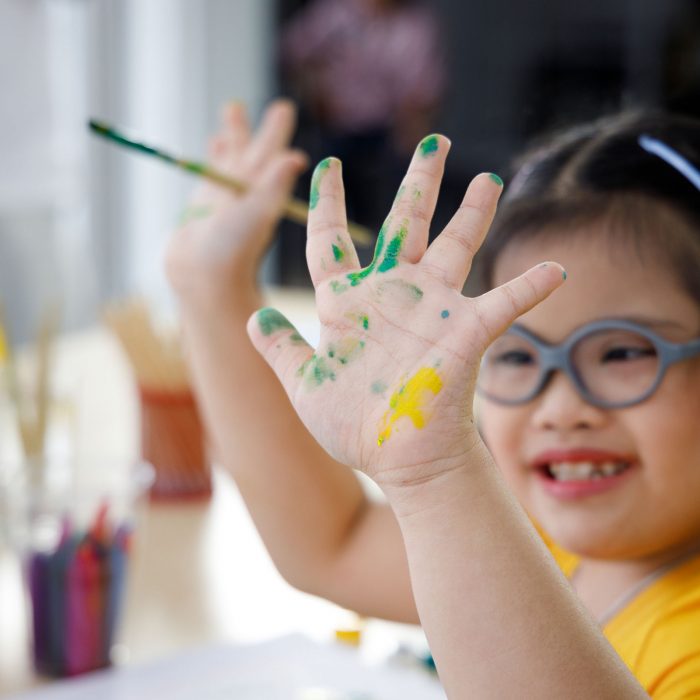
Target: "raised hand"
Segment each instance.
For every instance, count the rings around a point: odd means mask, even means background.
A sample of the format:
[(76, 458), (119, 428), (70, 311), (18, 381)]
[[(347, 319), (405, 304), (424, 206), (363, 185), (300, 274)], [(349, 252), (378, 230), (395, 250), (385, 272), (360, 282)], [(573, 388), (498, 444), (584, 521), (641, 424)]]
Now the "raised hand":
[(505, 285), (474, 299), (460, 293), (474, 257), (491, 223), (502, 186), (498, 177), (482, 173), (470, 183), (462, 204), (441, 234), (427, 248), (429, 224), (434, 211), (449, 143), (443, 136), (430, 136), (421, 141), (378, 238), (372, 263), (362, 270), (347, 231), (340, 161), (330, 158), (318, 163), (312, 182), (306, 258), (315, 289), (321, 329), (319, 346), (314, 352), (283, 316), (273, 309), (261, 309), (248, 322), (251, 339), (278, 376), (301, 419), (318, 441), (335, 459), (366, 472), (384, 487), (419, 483), (465, 464), (478, 436), (472, 421), (472, 402), (475, 379), (483, 351), (516, 318), (542, 300), (563, 281), (562, 267), (552, 262), (541, 263)]
[(220, 130), (210, 140), (209, 162), (216, 169), (249, 185), (245, 194), (237, 194), (209, 181), (203, 181), (183, 213), (179, 227), (171, 238), (167, 253), (166, 269), (170, 282), (182, 299), (189, 300), (192, 296), (223, 297), (230, 303), (231, 293), (254, 287), (259, 262), (282, 212), (283, 206), (299, 173), (306, 165), (306, 157), (301, 153), (290, 149), (289, 144), (295, 125), (295, 109), (287, 100), (275, 100), (265, 111), (258, 131), (252, 133), (243, 104), (232, 103), (223, 110)]

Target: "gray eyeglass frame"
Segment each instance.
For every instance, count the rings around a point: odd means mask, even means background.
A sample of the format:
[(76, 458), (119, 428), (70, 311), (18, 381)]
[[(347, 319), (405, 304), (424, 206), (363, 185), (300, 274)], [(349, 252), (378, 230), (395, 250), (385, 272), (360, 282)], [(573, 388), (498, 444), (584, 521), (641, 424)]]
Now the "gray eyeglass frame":
[[(512, 400), (497, 398), (480, 388), (477, 380), (476, 392), (490, 400), (503, 405), (519, 405), (531, 401), (543, 391), (551, 379), (555, 370), (562, 371), (570, 380), (582, 398), (588, 403), (597, 407), (607, 409), (628, 407), (640, 403), (648, 398), (655, 392), (669, 367), (678, 362), (700, 355), (700, 337), (684, 343), (674, 343), (663, 338), (643, 325), (621, 319), (604, 319), (586, 324), (573, 331), (565, 340), (558, 344), (550, 344), (540, 338), (520, 325), (515, 324), (506, 331), (505, 335), (518, 335), (532, 343), (538, 351), (540, 362), (540, 374), (533, 390), (522, 398)], [(590, 393), (578, 375), (571, 359), (572, 349), (583, 338), (598, 331), (614, 329), (632, 331), (649, 340), (654, 347), (660, 362), (656, 378), (650, 387), (641, 396), (631, 400), (616, 402), (601, 400)]]

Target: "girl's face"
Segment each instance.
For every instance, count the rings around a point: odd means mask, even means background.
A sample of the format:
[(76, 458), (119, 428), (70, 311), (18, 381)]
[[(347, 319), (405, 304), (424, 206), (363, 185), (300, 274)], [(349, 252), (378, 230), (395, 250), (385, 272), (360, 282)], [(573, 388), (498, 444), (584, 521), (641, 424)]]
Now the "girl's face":
[[(700, 357), (671, 365), (654, 395), (638, 405), (620, 409), (601, 409), (584, 402), (567, 377), (557, 371), (541, 394), (531, 401), (519, 406), (503, 406), (481, 398), (478, 408), (482, 432), (492, 454), (525, 509), (559, 545), (582, 556), (607, 559), (639, 559), (679, 551), (700, 542)], [(669, 341), (682, 342), (700, 336), (700, 308), (675, 282), (671, 271), (652, 262), (644, 263), (622, 245), (614, 250), (599, 233), (592, 230), (565, 239), (511, 245), (500, 256), (495, 269), (496, 284), (503, 283), (543, 260), (556, 260), (567, 269), (568, 280), (546, 300), (517, 321), (547, 342), (559, 343), (581, 325), (604, 318), (626, 319), (644, 324)], [(584, 477), (584, 463), (625, 465), (623, 471), (613, 476)], [(577, 484), (558, 482), (546, 465), (552, 461), (561, 475), (561, 462), (578, 465)]]

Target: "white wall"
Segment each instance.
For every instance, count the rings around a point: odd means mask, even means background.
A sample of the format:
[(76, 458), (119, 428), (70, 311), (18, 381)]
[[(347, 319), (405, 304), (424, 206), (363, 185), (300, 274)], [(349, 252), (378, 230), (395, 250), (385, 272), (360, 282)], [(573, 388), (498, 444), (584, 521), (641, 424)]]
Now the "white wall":
[[(191, 0), (121, 0), (120, 17), (123, 35), (122, 74), (116, 79), (121, 86), (121, 104), (111, 106), (119, 117), (111, 120), (131, 130), (144, 140), (170, 151), (197, 159), (203, 157), (207, 136), (215, 126), (222, 102), (234, 98), (245, 101), (255, 116), (270, 94), (271, 78), (272, 3), (259, 0), (204, 0), (196, 3)], [(114, 264), (123, 267), (120, 274), (112, 266), (104, 277), (112, 280), (106, 291), (110, 296), (138, 292), (160, 306), (168, 306), (172, 300), (163, 273), (163, 251), (168, 237), (183, 208), (194, 181), (192, 177), (141, 156), (122, 152), (122, 171), (105, 178), (107, 184), (116, 178), (119, 182), (121, 211), (110, 211), (111, 225), (109, 234), (123, 244), (121, 260), (114, 259)], [(110, 122), (110, 115), (102, 113), (105, 119)]]
[(130, 130), (155, 144), (195, 158), (203, 158), (207, 134), (214, 128), (220, 103), (231, 98), (243, 99), (256, 115), (271, 91), (272, 0), (0, 0), (0, 82), (5, 96), (0, 113), (0, 293), (15, 343), (33, 337), (42, 310), (51, 300), (61, 303), (64, 328), (76, 328), (95, 321), (102, 301), (137, 293), (147, 296), (156, 306), (172, 303), (164, 277), (162, 259), (164, 245), (194, 183), (191, 177), (95, 138), (85, 127), (90, 115)]

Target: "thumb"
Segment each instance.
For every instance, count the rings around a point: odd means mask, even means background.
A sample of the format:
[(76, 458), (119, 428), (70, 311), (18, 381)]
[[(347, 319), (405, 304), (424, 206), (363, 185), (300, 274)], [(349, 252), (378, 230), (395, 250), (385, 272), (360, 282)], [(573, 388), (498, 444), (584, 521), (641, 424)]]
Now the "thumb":
[(298, 332), (288, 319), (276, 309), (267, 307), (258, 310), (250, 318), (247, 325), (247, 332), (254, 346), (273, 370), (291, 399), (293, 389), (297, 384), (303, 372), (304, 366), (314, 354), (314, 350)]
[(544, 262), (531, 268), (519, 276), (481, 296), (477, 301), (479, 308), (479, 315), (486, 329), (489, 343), (501, 334), (521, 315), (542, 301), (565, 281), (566, 275), (564, 268), (556, 262)]

